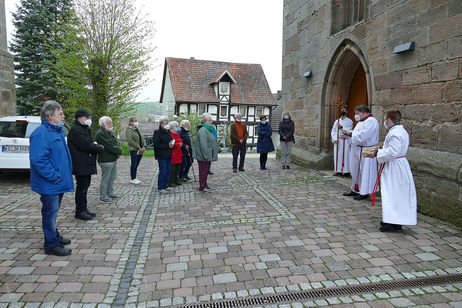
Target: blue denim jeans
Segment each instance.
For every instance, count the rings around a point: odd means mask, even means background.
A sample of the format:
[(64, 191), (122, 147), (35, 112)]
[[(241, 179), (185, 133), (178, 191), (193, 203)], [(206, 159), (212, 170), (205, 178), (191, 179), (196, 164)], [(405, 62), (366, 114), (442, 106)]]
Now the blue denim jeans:
[(182, 162), (180, 172), (178, 176), (179, 176), (179, 178), (185, 177), (188, 175), (190, 167), (191, 167), (191, 163), (189, 154), (186, 154), (186, 156), (183, 152)]
[(131, 161), (130, 172), (131, 176), (131, 180), (136, 179), (137, 169), (141, 160), (142, 156), (137, 154), (138, 151), (130, 151)]
[(61, 203), (64, 194), (41, 194), (40, 199), (42, 203), (42, 227), (44, 234), (45, 241), (44, 244), (44, 248), (47, 250), (61, 245), (61, 237), (57, 229), (56, 224), (56, 219)]
[(158, 162), (159, 169), (158, 178), (158, 190), (162, 190), (167, 188), (170, 178), (171, 168), (172, 164), (171, 163), (171, 159), (159, 159)]

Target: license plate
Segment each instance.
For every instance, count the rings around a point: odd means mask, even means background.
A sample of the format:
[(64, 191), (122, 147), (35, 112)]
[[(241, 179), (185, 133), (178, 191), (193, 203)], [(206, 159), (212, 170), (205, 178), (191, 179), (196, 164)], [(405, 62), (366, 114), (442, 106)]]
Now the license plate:
[(7, 145), (3, 145), (2, 148), (2, 152), (19, 153), (25, 152), (29, 152), (29, 146), (25, 146)]

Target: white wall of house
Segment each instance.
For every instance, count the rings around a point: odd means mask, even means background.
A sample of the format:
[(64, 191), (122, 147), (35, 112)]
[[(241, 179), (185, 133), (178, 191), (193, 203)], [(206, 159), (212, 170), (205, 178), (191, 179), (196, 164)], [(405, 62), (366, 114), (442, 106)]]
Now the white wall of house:
[(168, 116), (170, 116), (169, 117), (173, 115), (175, 111), (175, 100), (170, 78), (169, 71), (168, 67), (167, 66), (166, 73), (166, 78), (164, 86), (162, 105), (163, 105), (163, 115)]

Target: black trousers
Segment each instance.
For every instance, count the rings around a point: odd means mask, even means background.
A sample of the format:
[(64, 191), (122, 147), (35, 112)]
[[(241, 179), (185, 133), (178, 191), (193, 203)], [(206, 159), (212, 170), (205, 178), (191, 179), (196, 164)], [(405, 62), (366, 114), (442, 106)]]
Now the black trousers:
[(260, 166), (262, 167), (266, 167), (267, 157), (268, 157), (268, 153), (260, 153)]
[(76, 207), (76, 213), (80, 213), (86, 210), (87, 208), (87, 195), (88, 189), (91, 183), (91, 175), (75, 175), (76, 181), (75, 201)]
[(243, 169), (244, 167), (244, 163), (246, 152), (246, 147), (245, 145), (242, 145), (238, 146), (232, 146), (232, 150), (233, 160), (232, 165), (233, 163), (233, 168), (234, 170), (237, 169), (237, 163), (238, 155), (240, 156), (239, 165), (239, 169)]

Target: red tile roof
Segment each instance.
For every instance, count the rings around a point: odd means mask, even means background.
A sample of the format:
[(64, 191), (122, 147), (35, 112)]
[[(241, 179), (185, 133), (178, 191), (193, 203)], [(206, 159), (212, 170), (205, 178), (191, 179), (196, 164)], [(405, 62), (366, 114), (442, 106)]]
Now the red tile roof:
[[(213, 84), (226, 70), (237, 83), (232, 82), (230, 96), (231, 104), (277, 105), (270, 89), (262, 68), (260, 64), (247, 64), (223, 62), (191, 59), (171, 58), (166, 58), (165, 65), (168, 69), (175, 99), (176, 102), (194, 102), (198, 103), (213, 102), (219, 103), (218, 98), (213, 88)], [(164, 76), (163, 85), (165, 82), (166, 69), (164, 67)], [(160, 97), (162, 103), (163, 92)]]

